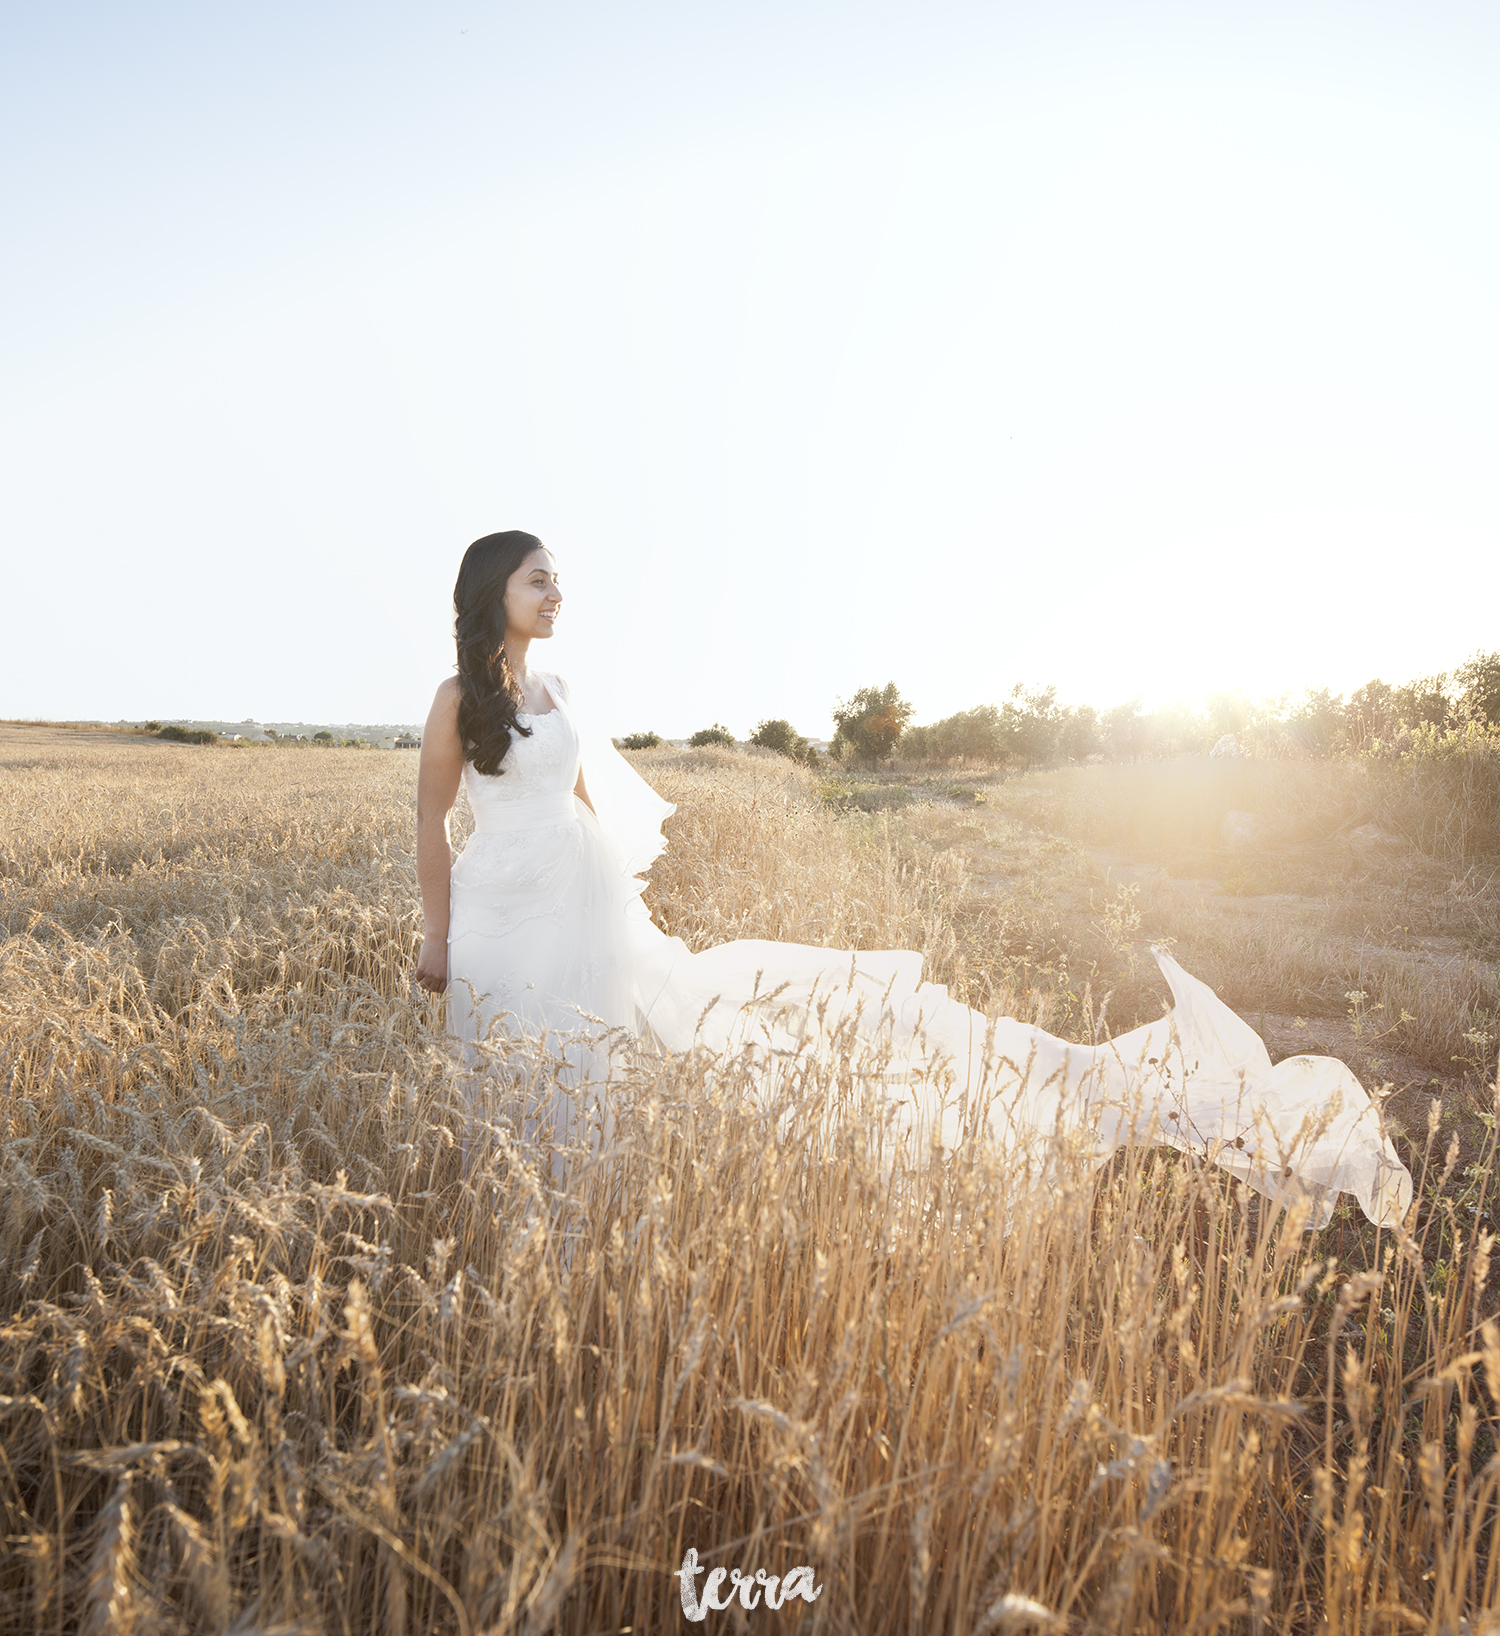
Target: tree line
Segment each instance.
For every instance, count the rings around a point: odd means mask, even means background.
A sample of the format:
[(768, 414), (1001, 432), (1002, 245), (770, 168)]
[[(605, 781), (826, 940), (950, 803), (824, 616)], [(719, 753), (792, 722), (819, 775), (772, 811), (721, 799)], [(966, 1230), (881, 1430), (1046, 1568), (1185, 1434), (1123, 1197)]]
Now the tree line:
[[(1326, 757), (1343, 753), (1399, 754), (1410, 747), (1479, 734), (1489, 743), (1500, 737), (1500, 652), (1478, 652), (1457, 668), (1395, 685), (1374, 678), (1346, 696), (1321, 688), (1259, 701), (1227, 690), (1213, 695), (1200, 707), (1173, 705), (1146, 712), (1138, 697), (1105, 710), (1058, 703), (1056, 687), (1016, 685), (1002, 704), (982, 704), (930, 724), (911, 726), (915, 709), (893, 682), (861, 688), (835, 705), (829, 758), (842, 764), (874, 767), (893, 760), (915, 765), (982, 764), (1029, 768), (1091, 759), (1136, 760), (1209, 752), (1229, 738), (1242, 754)], [(817, 763), (819, 752), (783, 718), (761, 721), (747, 741), (803, 762)], [(718, 722), (691, 735), (691, 747), (737, 743), (728, 729)], [(653, 732), (620, 739), (623, 749), (650, 749), (664, 742)]]
[(264, 729), (265, 737), (262, 741), (245, 738), (227, 738), (214, 730), (203, 728), (186, 728), (176, 724), (162, 724), (153, 720), (142, 723), (137, 730), (144, 734), (169, 742), (203, 745), (233, 745), (237, 747), (258, 742), (276, 745), (311, 745), (317, 747), (371, 748), (369, 741), (362, 737), (342, 738), (325, 729), (308, 736), (279, 732), (270, 728)]

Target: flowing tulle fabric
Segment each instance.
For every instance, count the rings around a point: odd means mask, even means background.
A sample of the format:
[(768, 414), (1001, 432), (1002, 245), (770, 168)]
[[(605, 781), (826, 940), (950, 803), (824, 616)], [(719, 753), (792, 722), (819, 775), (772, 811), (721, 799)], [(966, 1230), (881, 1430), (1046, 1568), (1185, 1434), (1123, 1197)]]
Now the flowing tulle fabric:
[[(1100, 1162), (1129, 1140), (1150, 1140), (1205, 1154), (1271, 1198), (1308, 1200), (1310, 1225), (1326, 1224), (1339, 1192), (1351, 1192), (1371, 1221), (1394, 1225), (1411, 1204), (1411, 1182), (1358, 1079), (1335, 1059), (1300, 1055), (1273, 1065), (1257, 1033), (1164, 952), (1154, 951), (1174, 997), (1166, 1017), (1098, 1046), (1067, 1042), (1013, 1018), (988, 1019), (922, 979), (922, 956), (912, 951), (841, 951), (750, 939), (695, 952), (653, 925), (641, 900), (642, 875), (665, 846), (661, 825), (673, 810), (574, 708), (562, 680), (546, 676), (556, 710), (520, 720), (532, 733), (514, 739), (499, 776), (463, 773), (477, 829), (451, 871), (449, 1029), (459, 1040), (546, 1035), (558, 1043), (564, 1080), (606, 1086), (622, 1040), (635, 1052), (751, 1053), (772, 1103), (783, 1066), (840, 1038), (863, 1041), (876, 1063), (885, 1120), (909, 1152), (985, 1139), (1032, 1172), (1061, 1141), (1083, 1146)], [(582, 766), (594, 812), (571, 794)]]

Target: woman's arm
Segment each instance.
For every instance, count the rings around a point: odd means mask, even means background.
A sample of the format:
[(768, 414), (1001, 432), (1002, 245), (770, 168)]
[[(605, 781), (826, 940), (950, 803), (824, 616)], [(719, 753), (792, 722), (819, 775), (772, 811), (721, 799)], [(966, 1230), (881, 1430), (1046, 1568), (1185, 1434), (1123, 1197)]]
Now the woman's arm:
[(582, 768), (580, 769), (574, 791), (575, 796), (587, 806), (591, 812), (595, 811), (593, 804), (589, 796)]
[(424, 934), (416, 972), (418, 984), (429, 991), (440, 993), (447, 987), (451, 852), (449, 819), (459, 786), (464, 759), (457, 725), (459, 689), (456, 677), (444, 681), (438, 689), (424, 729), (419, 766), (417, 802), (417, 873), (423, 908)]

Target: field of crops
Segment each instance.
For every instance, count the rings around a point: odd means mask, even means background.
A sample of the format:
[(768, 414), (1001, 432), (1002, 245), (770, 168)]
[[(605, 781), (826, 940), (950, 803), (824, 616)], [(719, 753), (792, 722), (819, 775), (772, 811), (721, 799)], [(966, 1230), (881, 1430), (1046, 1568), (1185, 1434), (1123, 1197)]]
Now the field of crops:
[[(1494, 879), (1420, 822), (1351, 848), (1375, 795), (1347, 769), (1094, 768), (977, 784), (913, 777), (883, 806), (767, 753), (643, 751), (637, 764), (679, 808), (647, 898), (659, 922), (697, 947), (740, 935), (925, 951), (931, 974), (979, 1005), (1087, 1036), (1130, 1025), (1160, 1006), (1142, 940), (1164, 936), (1284, 1051), (1342, 1047), (1369, 1081), (1388, 1076), (1420, 1197), (1407, 1229), (1380, 1234), (1348, 1219), (1311, 1235), (1209, 1167), (1156, 1148), (1127, 1152), (1099, 1174), (1070, 1163), (1045, 1198), (979, 1150), (927, 1161), (892, 1186), (839, 1055), (808, 1063), (797, 1108), (761, 1111), (743, 1062), (635, 1060), (616, 1087), (613, 1143), (555, 1176), (550, 1154), (516, 1135), (546, 1070), (498, 1057), (480, 1105), (447, 1049), (440, 1005), (415, 989), (414, 755), (181, 746), (79, 731), (0, 727), (0, 1506), (0, 1631), (649, 1633), (679, 1628), (682, 1559), (732, 1570), (746, 1605), (805, 1564), (819, 1595), (707, 1613), (707, 1627), (877, 1633), (1019, 1631), (1481, 1631), (1500, 1584), (1491, 1542), (1500, 1483), (1500, 1332), (1490, 1322)], [(1258, 845), (1230, 853), (1218, 836), (1226, 806), (1266, 816)]]

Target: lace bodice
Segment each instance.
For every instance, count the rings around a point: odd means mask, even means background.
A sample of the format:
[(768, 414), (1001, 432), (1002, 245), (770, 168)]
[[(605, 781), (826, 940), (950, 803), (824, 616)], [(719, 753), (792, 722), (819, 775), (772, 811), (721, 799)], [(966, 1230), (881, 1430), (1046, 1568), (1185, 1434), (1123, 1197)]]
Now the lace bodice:
[(580, 764), (579, 735), (566, 709), (561, 706), (539, 715), (518, 714), (518, 722), (532, 730), (528, 737), (514, 732), (499, 775), (483, 775), (466, 762), (462, 776), (478, 831), (514, 829), (534, 818), (538, 823), (569, 820), (572, 816), (571, 793), (576, 783)]

